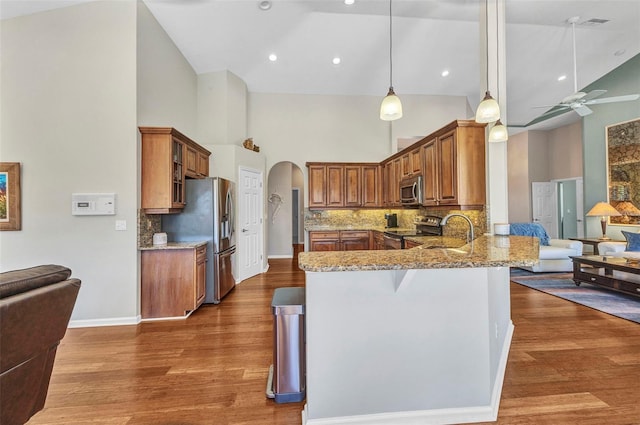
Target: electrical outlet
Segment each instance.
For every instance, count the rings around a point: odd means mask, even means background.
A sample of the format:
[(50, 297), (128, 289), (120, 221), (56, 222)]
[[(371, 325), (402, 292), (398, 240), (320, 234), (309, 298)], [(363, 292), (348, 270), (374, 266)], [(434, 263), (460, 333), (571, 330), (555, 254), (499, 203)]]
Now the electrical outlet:
[(127, 229), (127, 225), (126, 220), (116, 220), (115, 223), (115, 230), (118, 231), (124, 231)]

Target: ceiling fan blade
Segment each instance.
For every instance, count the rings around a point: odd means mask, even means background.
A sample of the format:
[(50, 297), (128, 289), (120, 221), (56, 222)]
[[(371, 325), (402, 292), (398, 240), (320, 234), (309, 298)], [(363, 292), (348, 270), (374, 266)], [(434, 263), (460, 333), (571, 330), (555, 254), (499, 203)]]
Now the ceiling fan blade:
[(627, 95), (611, 97), (599, 99), (591, 100), (584, 103), (589, 105), (593, 104), (598, 104), (618, 102), (631, 101), (636, 100), (640, 98), (640, 94), (634, 94), (632, 95)]
[(574, 108), (573, 109), (582, 117), (592, 114), (593, 112), (591, 109), (584, 105), (581, 105)]
[(567, 106), (562, 107), (558, 108), (548, 111), (541, 115), (524, 125), (526, 127), (533, 125), (546, 120), (563, 114), (572, 110)]
[(606, 93), (608, 91), (606, 90), (592, 90), (580, 99), (582, 101), (588, 101), (595, 98), (600, 96)]

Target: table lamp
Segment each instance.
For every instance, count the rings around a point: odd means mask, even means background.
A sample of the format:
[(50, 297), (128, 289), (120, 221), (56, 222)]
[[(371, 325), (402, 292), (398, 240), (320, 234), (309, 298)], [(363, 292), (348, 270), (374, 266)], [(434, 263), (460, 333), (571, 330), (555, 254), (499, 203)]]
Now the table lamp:
[(626, 200), (624, 201), (620, 201), (615, 204), (615, 209), (623, 215), (622, 223), (629, 223), (630, 221), (629, 217), (635, 217), (640, 216), (640, 211), (631, 201)]
[(601, 240), (607, 240), (611, 239), (607, 237), (606, 234), (607, 217), (612, 216), (619, 216), (623, 215), (619, 212), (612, 206), (608, 203), (604, 202), (599, 202), (585, 215), (590, 216), (600, 216), (601, 218), (602, 237), (598, 238)]

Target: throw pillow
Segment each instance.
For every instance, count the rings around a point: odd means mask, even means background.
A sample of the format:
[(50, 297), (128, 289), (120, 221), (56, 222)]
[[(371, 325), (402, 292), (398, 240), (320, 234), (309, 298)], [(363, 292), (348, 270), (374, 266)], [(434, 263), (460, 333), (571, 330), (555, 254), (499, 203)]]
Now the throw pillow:
[(626, 239), (627, 241), (627, 245), (626, 250), (629, 251), (640, 251), (640, 233), (635, 233), (624, 231), (622, 231), (622, 233)]

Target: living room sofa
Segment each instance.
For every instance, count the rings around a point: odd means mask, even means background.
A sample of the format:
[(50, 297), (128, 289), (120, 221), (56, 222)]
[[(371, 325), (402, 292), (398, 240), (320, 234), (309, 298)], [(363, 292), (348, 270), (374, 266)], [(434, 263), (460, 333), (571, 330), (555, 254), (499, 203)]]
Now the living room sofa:
[(534, 272), (569, 272), (573, 270), (572, 256), (582, 256), (583, 244), (579, 241), (560, 239), (553, 239), (549, 238), (547, 233), (543, 226), (537, 223), (515, 223), (510, 225), (510, 234), (514, 235), (538, 237), (540, 239), (539, 258), (539, 264), (528, 267), (520, 267), (523, 269)]
[(30, 268), (0, 273), (0, 425), (22, 425), (44, 407), (57, 348), (66, 331), (81, 284), (80, 280), (71, 277), (71, 269), (58, 265), (43, 265)]
[(640, 240), (640, 232), (636, 233), (623, 231), (623, 235), (627, 240), (626, 242), (606, 241), (600, 242), (598, 245), (598, 251), (599, 255), (614, 257), (640, 258), (640, 246), (637, 245)]

